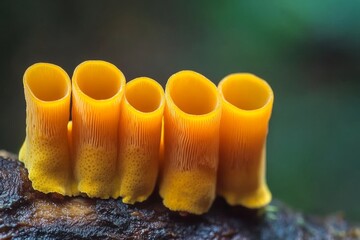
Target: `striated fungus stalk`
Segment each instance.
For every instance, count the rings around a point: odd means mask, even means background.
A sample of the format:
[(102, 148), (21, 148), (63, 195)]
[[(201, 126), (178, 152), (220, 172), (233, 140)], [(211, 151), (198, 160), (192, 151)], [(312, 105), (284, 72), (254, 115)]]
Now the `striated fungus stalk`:
[(221, 111), (221, 102), (215, 85), (204, 76), (192, 71), (180, 71), (170, 77), (167, 83), (165, 92), (166, 104), (164, 115), (164, 148), (165, 153), (160, 184), (160, 194), (163, 200), (165, 206), (174, 211), (183, 211), (195, 214), (201, 214), (207, 212), (211, 205), (215, 197), (216, 183), (216, 177), (218, 161), (219, 128)]
[(242, 205), (248, 208), (258, 208), (268, 204), (271, 200), (271, 194), (266, 183), (265, 176), (266, 152), (266, 138), (268, 131), (268, 125), (271, 115), (273, 103), (273, 93), (271, 87), (263, 80), (251, 74), (242, 73), (244, 74), (233, 74), (226, 77), (220, 82), (218, 87), (222, 101), (222, 114), (220, 130), (220, 152), (217, 191), (219, 195), (223, 196), (230, 205)]
[(119, 147), (118, 151), (119, 155), (119, 169), (118, 173), (120, 177), (120, 195), (123, 199), (123, 203), (130, 203), (141, 202), (147, 199), (154, 189), (158, 173), (160, 153), (159, 152), (163, 112), (165, 103), (164, 92), (160, 84), (149, 78), (141, 77), (131, 81), (126, 84), (124, 97), (121, 106), (119, 134)]
[(102, 198), (117, 197), (115, 194), (118, 184), (116, 180), (117, 170), (118, 126), (121, 100), (125, 83), (125, 77), (117, 67), (110, 63), (103, 61), (86, 61), (77, 66), (72, 77), (73, 91), (72, 126), (72, 151), (74, 162), (74, 173), (79, 191), (86, 194), (91, 197), (98, 197)]
[(64, 195), (72, 195), (71, 186), (71, 174), (70, 157), (68, 145), (67, 130), (67, 126), (69, 119), (70, 107), (71, 85), (69, 77), (63, 69), (55, 65), (47, 63), (38, 63), (29, 67), (25, 72), (23, 80), (26, 104), (26, 139), (19, 153), (19, 158), (25, 165), (29, 173), (29, 178), (32, 182), (33, 188), (45, 193), (55, 192)]

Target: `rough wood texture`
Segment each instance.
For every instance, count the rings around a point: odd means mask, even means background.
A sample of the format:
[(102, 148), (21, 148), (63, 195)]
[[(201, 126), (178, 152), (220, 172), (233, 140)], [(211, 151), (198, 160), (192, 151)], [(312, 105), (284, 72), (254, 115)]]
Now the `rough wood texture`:
[(279, 201), (274, 201), (266, 208), (254, 211), (238, 207), (231, 207), (219, 198), (208, 213), (201, 216), (183, 216), (178, 213), (167, 210), (161, 203), (156, 193), (144, 203), (132, 205), (123, 204), (121, 200), (103, 200), (80, 197), (69, 198), (53, 194), (46, 195), (33, 190), (27, 176), (27, 171), (19, 161), (15, 159), (13, 155), (0, 150), (0, 239), (114, 239), (344, 239), (360, 239), (360, 228), (351, 226), (338, 215), (321, 218), (305, 216), (301, 213), (293, 211)]

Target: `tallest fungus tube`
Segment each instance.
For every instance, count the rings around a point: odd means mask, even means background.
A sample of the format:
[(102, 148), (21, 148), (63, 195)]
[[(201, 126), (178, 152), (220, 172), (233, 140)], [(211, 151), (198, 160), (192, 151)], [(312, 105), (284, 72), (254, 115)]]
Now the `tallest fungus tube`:
[(266, 138), (268, 131), (268, 124), (271, 115), (273, 102), (273, 93), (271, 87), (263, 80), (251, 74), (233, 74), (226, 77), (220, 82), (218, 87), (222, 101), (222, 115), (220, 129), (220, 152), (217, 191), (219, 195), (223, 196), (230, 205), (242, 205), (248, 208), (259, 208), (269, 203), (271, 199), (271, 194), (267, 186), (265, 179), (266, 143)]
[(163, 204), (171, 210), (187, 212), (195, 214), (201, 214), (208, 211), (215, 197), (216, 183), (216, 176), (218, 161), (219, 128), (221, 111), (221, 102), (216, 87), (212, 82), (202, 75), (192, 71), (180, 71), (170, 77), (167, 83), (165, 93), (166, 105), (164, 113), (164, 149), (165, 153), (160, 186), (160, 194), (163, 199)]
[(110, 63), (103, 61), (85, 61), (76, 68), (73, 75), (73, 101), (72, 116), (73, 120), (72, 133), (72, 147), (74, 162), (74, 173), (78, 186), (79, 191), (86, 194), (91, 197), (107, 198), (114, 197), (116, 190), (116, 172), (117, 152), (118, 142), (117, 138), (121, 99), (122, 99), (125, 82), (125, 77), (117, 67)]
[(65, 195), (72, 195), (70, 186), (71, 178), (70, 160), (67, 136), (67, 125), (69, 120), (70, 106), (71, 86), (69, 77), (63, 69), (55, 65), (47, 63), (38, 63), (29, 67), (24, 74), (23, 80), (26, 104), (26, 138), (19, 154), (19, 159), (23, 161), (29, 173), (29, 178), (32, 182), (33, 188), (45, 193), (56, 192)]

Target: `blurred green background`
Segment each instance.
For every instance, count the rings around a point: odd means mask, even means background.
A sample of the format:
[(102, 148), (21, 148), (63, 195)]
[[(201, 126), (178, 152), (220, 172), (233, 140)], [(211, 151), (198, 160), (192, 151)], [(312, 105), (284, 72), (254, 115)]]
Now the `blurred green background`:
[(251, 72), (267, 80), (275, 91), (275, 102), (268, 141), (268, 181), (274, 196), (299, 209), (319, 215), (341, 210), (353, 221), (360, 221), (360, 29), (360, 1), (317, 1), (311, 0), (253, 1), (97, 1), (97, 5), (90, 1), (6, 1), (0, 1), (0, 62), (0, 148), (17, 152), (25, 136), (25, 105), (22, 86), (22, 75), (28, 66), (39, 61), (55, 63), (61, 66), (71, 75), (74, 69), (80, 62), (90, 59), (102, 59), (112, 62), (120, 68), (129, 80), (139, 76), (150, 76), (164, 85), (171, 74), (183, 69), (191, 69), (200, 72), (217, 84), (225, 75), (236, 72)]

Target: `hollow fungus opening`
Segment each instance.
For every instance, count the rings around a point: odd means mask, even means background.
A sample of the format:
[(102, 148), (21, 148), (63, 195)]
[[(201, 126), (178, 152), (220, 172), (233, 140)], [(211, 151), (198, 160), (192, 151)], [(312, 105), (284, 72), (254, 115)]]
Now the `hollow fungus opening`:
[(134, 80), (130, 82), (126, 85), (125, 97), (129, 104), (137, 110), (145, 113), (152, 112), (158, 109), (161, 105), (164, 100), (163, 95), (163, 90), (161, 85), (150, 79), (145, 77), (143, 78), (139, 78)]
[(268, 103), (269, 103), (273, 95), (270, 87), (265, 81), (258, 78), (253, 75), (249, 74), (234, 74), (225, 78), (219, 85), (220, 92), (224, 99), (229, 103), (240, 109), (247, 110), (255, 110), (264, 107)]
[(216, 89), (209, 80), (200, 74), (192, 71), (181, 71), (171, 76), (169, 80), (167, 89), (171, 98), (176, 106), (182, 111), (188, 114), (197, 115), (201, 115), (209, 113), (215, 109), (218, 103), (218, 101)]
[(120, 74), (117, 68), (113, 65), (109, 63), (101, 61), (86, 61), (78, 66), (75, 71), (75, 77), (73, 78), (81, 91), (88, 96), (96, 100), (103, 100), (108, 99), (112, 97), (117, 94), (122, 86), (122, 82), (121, 79), (125, 78)]
[(55, 101), (63, 98), (68, 95), (71, 88), (69, 81), (69, 78), (65, 71), (56, 65), (44, 63), (39, 63), (32, 66), (25, 72), (24, 77), (24, 82), (34, 97), (42, 101)]

